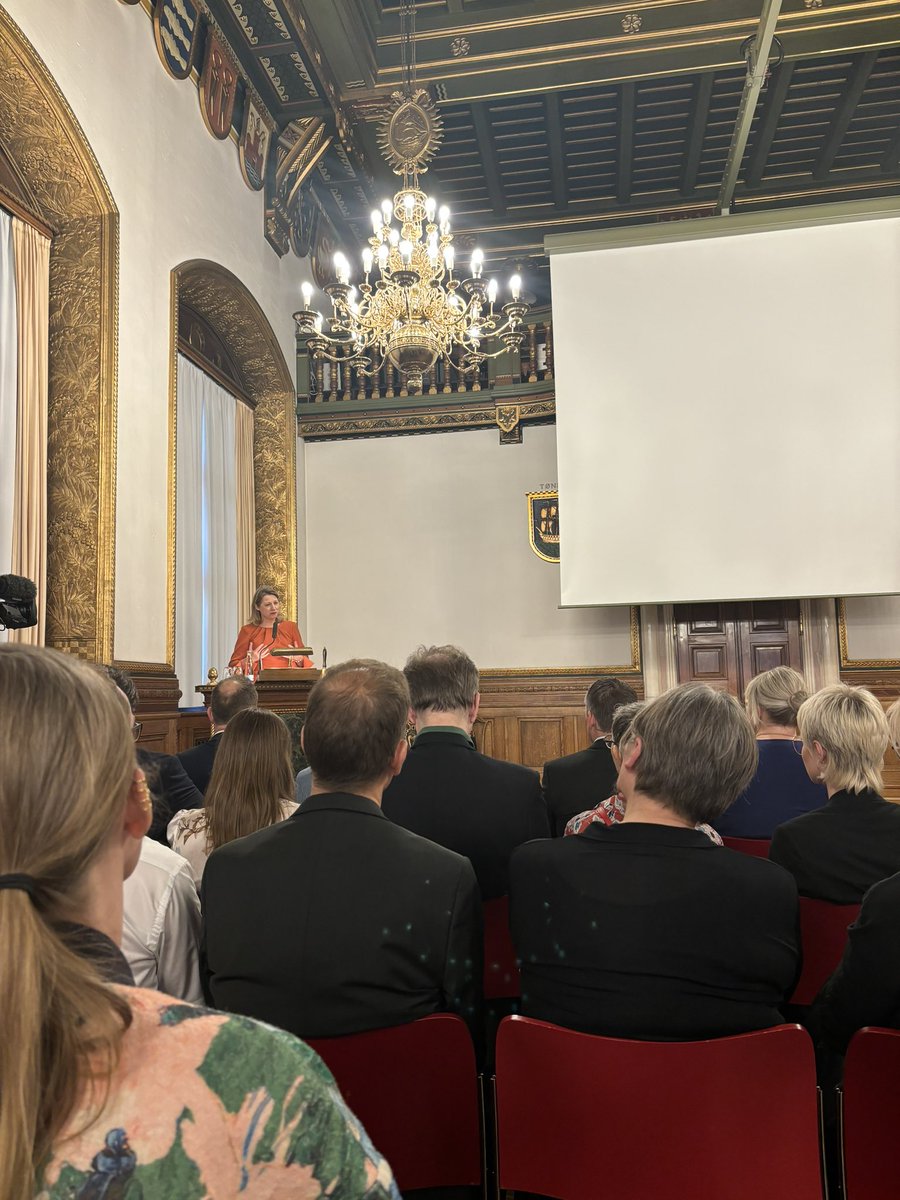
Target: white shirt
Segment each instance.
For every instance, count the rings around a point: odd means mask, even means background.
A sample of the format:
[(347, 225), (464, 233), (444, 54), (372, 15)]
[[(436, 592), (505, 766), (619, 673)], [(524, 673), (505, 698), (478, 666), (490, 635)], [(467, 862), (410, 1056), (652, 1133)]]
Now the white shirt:
[(200, 902), (189, 864), (178, 854), (145, 836), (137, 866), (124, 885), (124, 915), (122, 948), (138, 987), (154, 988), (186, 1001), (204, 1003), (199, 973)]

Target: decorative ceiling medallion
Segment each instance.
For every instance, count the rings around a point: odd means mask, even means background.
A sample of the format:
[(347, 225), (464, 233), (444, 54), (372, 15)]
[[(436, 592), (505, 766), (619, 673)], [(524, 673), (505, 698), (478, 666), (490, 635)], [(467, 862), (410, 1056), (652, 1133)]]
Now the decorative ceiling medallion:
[(430, 95), (424, 89), (418, 88), (409, 94), (398, 92), (393, 93), (390, 104), (379, 126), (378, 139), (381, 152), (397, 175), (409, 175), (427, 170), (428, 164), (437, 152), (443, 139), (443, 121)]
[(464, 37), (457, 37), (451, 42), (450, 46), (451, 52), (454, 57), (464, 57), (468, 55), (471, 47), (469, 40)]
[(159, 0), (154, 10), (153, 21), (154, 34), (158, 52), (165, 68), (174, 79), (184, 80), (190, 75), (196, 50), (200, 25), (199, 5), (192, 0)]
[(207, 32), (205, 59), (199, 83), (199, 97), (203, 120), (212, 136), (220, 140), (227, 138), (230, 132), (237, 94), (238, 74), (223, 41), (217, 31), (210, 27)]
[(623, 15), (621, 19), (621, 24), (623, 31), (627, 34), (639, 32), (642, 25), (642, 18), (640, 14), (635, 12), (630, 12)]

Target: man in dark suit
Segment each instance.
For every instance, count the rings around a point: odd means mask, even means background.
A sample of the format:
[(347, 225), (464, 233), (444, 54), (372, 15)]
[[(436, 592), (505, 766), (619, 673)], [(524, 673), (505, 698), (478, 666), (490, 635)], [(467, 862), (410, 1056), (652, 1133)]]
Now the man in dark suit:
[(547, 817), (537, 773), (519, 765), (496, 760), (478, 752), (471, 734), (480, 705), (478, 669), (469, 657), (455, 646), (420, 648), (407, 662), (404, 671), (411, 694), (411, 716), (416, 728), (416, 738), (400, 774), (391, 782), (384, 795), (382, 810), (393, 822), (470, 859), (484, 900), (508, 894), (508, 862), (513, 849), (527, 840), (549, 837)]
[(697, 684), (676, 688), (639, 709), (619, 750), (623, 760), (617, 783), (627, 805), (621, 825), (592, 825), (579, 836), (529, 843), (512, 856), (510, 902), (512, 937), (522, 965), (522, 1014), (588, 1033), (634, 1039), (687, 1040), (721, 1037), (779, 1024), (779, 1006), (793, 989), (800, 966), (797, 889), (791, 875), (769, 862), (717, 846), (694, 825), (715, 820), (754, 776), (757, 754), (752, 727), (736, 699)]
[(591, 744), (588, 749), (547, 762), (543, 771), (543, 786), (553, 836), (562, 836), (569, 820), (574, 816), (595, 806), (615, 792), (617, 772), (610, 752), (609, 743), (613, 712), (618, 706), (638, 700), (634, 690), (617, 678), (605, 677), (595, 681), (588, 690), (585, 700), (585, 722)]
[[(137, 763), (144, 770), (151, 795), (153, 808), (152, 820), (147, 836), (163, 845), (167, 845), (166, 832), (169, 821), (178, 811), (203, 807), (203, 797), (187, 774), (176, 756), (139, 747), (135, 750)], [(97, 669), (104, 673), (126, 697), (133, 716), (138, 712), (139, 696), (134, 681), (128, 673), (112, 665), (98, 664)], [(140, 735), (141, 723), (133, 722), (133, 732), (136, 739)]]
[(355, 660), (329, 670), (311, 691), (301, 739), (314, 776), (311, 796), (290, 819), (216, 849), (207, 863), (202, 888), (204, 927), (202, 954), (207, 995), (217, 1006), (267, 1021), (303, 1037), (329, 1037), (400, 1024), (440, 1010), (461, 1014), (478, 1034), (482, 966), (479, 894), (469, 861), (391, 823), (381, 811), (382, 792), (405, 761), (409, 691), (401, 672), (372, 660)]
[(176, 755), (187, 774), (201, 794), (205, 795), (222, 735), (228, 723), (238, 712), (258, 707), (258, 694), (252, 682), (243, 676), (236, 676), (219, 681), (210, 693), (210, 703), (207, 709), (213, 732), (209, 739)]

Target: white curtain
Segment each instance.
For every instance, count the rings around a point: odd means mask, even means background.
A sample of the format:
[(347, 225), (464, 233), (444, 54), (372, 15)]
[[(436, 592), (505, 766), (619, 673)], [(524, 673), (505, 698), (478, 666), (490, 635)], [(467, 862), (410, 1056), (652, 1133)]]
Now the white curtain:
[(176, 468), (176, 669), (182, 692), (182, 706), (193, 706), (199, 699), (193, 688), (206, 681), (208, 668), (215, 666), (222, 676), (236, 638), (237, 580), (235, 480), (235, 399), (183, 356), (179, 356), (177, 377)]
[[(17, 415), (17, 309), (12, 227), (12, 218), (0, 209), (0, 575), (11, 572), (12, 556)], [(6, 640), (6, 632), (1, 631), (0, 641)]]

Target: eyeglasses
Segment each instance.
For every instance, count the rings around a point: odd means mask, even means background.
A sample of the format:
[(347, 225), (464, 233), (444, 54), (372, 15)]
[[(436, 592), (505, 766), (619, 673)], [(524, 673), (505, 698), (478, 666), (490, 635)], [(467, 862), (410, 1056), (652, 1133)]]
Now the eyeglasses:
[(602, 739), (604, 743), (610, 751), (612, 748), (616, 747), (617, 744), (615, 740), (612, 736), (607, 736)]
[(802, 755), (803, 746), (804, 744), (802, 738), (795, 738), (791, 739), (791, 743), (794, 750), (797, 755)]
[(139, 741), (143, 726), (143, 722), (133, 722), (132, 727), (132, 735), (135, 742)]

